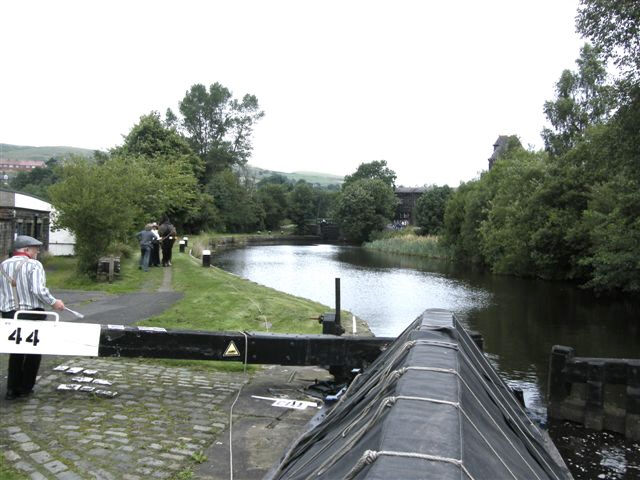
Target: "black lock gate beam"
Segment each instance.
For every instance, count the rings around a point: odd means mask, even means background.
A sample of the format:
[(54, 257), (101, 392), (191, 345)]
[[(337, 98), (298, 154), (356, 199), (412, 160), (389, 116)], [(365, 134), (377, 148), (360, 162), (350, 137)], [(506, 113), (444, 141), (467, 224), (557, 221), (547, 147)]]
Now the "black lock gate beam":
[(246, 363), (251, 364), (273, 364), (297, 366), (308, 366), (313, 365), (352, 368), (361, 368), (372, 362), (394, 339), (382, 337), (356, 337), (328, 335), (278, 334), (251, 332), (223, 332), (167, 330), (161, 328), (139, 327), (115, 327), (108, 325), (102, 325), (100, 334), (99, 357), (132, 357), (213, 360), (244, 362), (246, 345)]

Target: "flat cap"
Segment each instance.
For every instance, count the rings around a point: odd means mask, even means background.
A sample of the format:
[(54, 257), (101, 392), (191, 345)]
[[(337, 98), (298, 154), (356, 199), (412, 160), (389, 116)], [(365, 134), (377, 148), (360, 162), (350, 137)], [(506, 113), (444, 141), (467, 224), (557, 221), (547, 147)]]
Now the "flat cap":
[(16, 238), (13, 244), (13, 250), (16, 250), (22, 248), (33, 246), (41, 246), (44, 244), (36, 239), (30, 236), (24, 235), (20, 235), (16, 237)]

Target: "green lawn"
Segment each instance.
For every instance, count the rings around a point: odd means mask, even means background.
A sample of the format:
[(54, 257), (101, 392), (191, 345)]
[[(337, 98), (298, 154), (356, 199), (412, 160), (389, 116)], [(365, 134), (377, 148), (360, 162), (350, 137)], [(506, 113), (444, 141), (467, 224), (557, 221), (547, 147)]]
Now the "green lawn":
[(186, 253), (173, 253), (173, 288), (184, 293), (184, 298), (162, 314), (144, 323), (150, 325), (171, 328), (202, 330), (242, 330), (299, 333), (321, 333), (321, 327), (317, 319), (321, 314), (330, 310), (327, 306), (305, 299), (293, 296), (259, 285), (216, 268), (203, 268), (199, 260), (195, 260)]
[(121, 259), (121, 271), (117, 280), (112, 283), (104, 281), (97, 282), (86, 276), (79, 276), (76, 271), (76, 259), (72, 257), (56, 257), (48, 256), (44, 258), (42, 262), (45, 268), (48, 287), (54, 289), (97, 290), (115, 294), (135, 292), (141, 290), (156, 290), (162, 282), (162, 268), (150, 268), (148, 273), (138, 269), (139, 255), (134, 255), (134, 258), (126, 259)]

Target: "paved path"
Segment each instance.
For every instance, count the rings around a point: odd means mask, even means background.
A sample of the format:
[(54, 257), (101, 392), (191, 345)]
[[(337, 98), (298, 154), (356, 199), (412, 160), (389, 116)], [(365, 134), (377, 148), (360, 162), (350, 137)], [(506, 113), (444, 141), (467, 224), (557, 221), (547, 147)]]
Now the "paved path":
[[(251, 375), (168, 365), (132, 359), (43, 356), (38, 382), (32, 395), (11, 401), (4, 400), (8, 354), (0, 354), (0, 450), (9, 464), (25, 474), (25, 478), (66, 480), (81, 479), (117, 480), (156, 479), (230, 479), (229, 411), (234, 403), (233, 437), (234, 479), (259, 479), (282, 454), (287, 446), (300, 434), (317, 409), (296, 410), (272, 406), (272, 402), (252, 396), (313, 400), (306, 389), (316, 379), (328, 379), (325, 369), (266, 367)], [(166, 269), (169, 283), (163, 282), (164, 291), (114, 296), (101, 293), (62, 291), (55, 292), (72, 308), (86, 314), (82, 322), (105, 323), (133, 323), (160, 313), (181, 296), (170, 291), (170, 269)], [(58, 390), (58, 385), (77, 382), (70, 380), (76, 376), (56, 369), (62, 365), (98, 371), (84, 376), (111, 383), (95, 386), (118, 394), (110, 398), (87, 392)], [(66, 312), (62, 320), (73, 320)]]

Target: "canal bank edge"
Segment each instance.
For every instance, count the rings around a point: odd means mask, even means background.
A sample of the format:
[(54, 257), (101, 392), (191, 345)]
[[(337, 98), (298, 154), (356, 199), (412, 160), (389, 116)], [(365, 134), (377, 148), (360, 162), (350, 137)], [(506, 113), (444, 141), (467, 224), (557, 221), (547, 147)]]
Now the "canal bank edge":
[[(341, 326), (345, 329), (344, 336), (361, 336), (368, 337), (375, 336), (371, 330), (367, 322), (363, 319), (355, 315), (348, 311), (341, 310)], [(202, 265), (202, 250), (197, 248), (191, 248), (188, 253), (191, 260), (194, 264)], [(225, 274), (230, 275), (248, 282), (255, 283), (250, 280), (239, 276), (231, 272), (224, 271)], [(281, 292), (283, 295), (292, 296), (291, 294), (287, 294)], [(209, 268), (218, 268), (212, 265), (211, 264)], [(331, 308), (327, 308), (328, 313)], [(235, 246), (238, 247), (237, 243)], [(335, 312), (335, 310), (330, 311)]]

